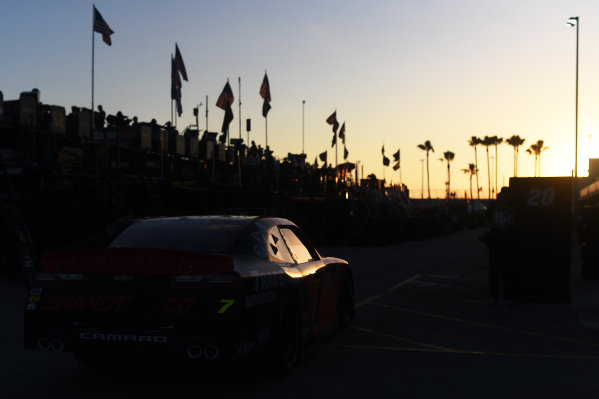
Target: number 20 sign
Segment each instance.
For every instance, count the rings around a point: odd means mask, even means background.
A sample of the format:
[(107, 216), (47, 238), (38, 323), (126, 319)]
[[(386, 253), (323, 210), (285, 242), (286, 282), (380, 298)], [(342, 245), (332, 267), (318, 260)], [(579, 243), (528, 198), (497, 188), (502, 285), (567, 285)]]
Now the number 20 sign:
[(556, 190), (550, 186), (545, 188), (532, 188), (530, 189), (528, 198), (526, 202), (526, 206), (539, 207), (537, 206), (548, 207), (554, 205)]

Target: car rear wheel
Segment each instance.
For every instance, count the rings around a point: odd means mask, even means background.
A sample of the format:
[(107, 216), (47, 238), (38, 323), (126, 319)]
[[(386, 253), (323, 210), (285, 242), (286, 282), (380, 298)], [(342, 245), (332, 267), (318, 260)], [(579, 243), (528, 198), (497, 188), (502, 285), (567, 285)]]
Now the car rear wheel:
[(300, 319), (298, 310), (291, 301), (287, 301), (278, 314), (274, 329), (272, 356), (272, 364), (274, 373), (281, 375), (288, 373), (294, 366), (299, 358), (300, 348)]

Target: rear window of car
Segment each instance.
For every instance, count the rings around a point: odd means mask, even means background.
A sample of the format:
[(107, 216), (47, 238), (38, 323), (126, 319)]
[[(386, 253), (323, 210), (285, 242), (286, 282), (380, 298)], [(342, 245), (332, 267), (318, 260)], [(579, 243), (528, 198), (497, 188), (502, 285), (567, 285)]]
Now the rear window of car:
[(210, 253), (233, 254), (249, 254), (249, 250), (244, 243), (242, 232), (246, 229), (249, 223), (247, 219), (192, 219), (179, 218), (177, 219), (167, 219), (147, 220), (135, 223), (123, 231), (108, 247), (113, 248), (151, 248), (177, 250)]

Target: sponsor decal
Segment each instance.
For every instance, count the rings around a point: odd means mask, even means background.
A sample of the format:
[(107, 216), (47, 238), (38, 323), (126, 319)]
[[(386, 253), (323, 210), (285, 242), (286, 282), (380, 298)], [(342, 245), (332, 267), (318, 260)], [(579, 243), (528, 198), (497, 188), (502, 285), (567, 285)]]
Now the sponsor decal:
[(194, 304), (194, 299), (190, 298), (184, 298), (172, 297), (167, 299), (165, 303), (157, 312), (162, 313), (173, 314), (171, 313), (180, 314), (188, 314), (191, 310)]
[(254, 254), (261, 258), (268, 259), (268, 254), (266, 249), (264, 245), (262, 244), (255, 244), (253, 247)]
[(276, 301), (276, 291), (272, 290), (272, 291), (265, 292), (251, 295), (245, 298), (245, 308), (248, 309), (266, 304), (271, 303)]
[(255, 291), (263, 291), (283, 287), (289, 285), (291, 280), (289, 276), (285, 274), (272, 274), (268, 275), (263, 275), (255, 278)]
[(112, 310), (114, 311), (118, 311), (122, 308), (124, 304), (132, 298), (131, 296), (107, 295), (83, 295), (79, 296), (69, 295), (52, 295), (40, 309), (43, 310), (81, 310), (104, 311)]
[(168, 337), (159, 335), (140, 335), (116, 333), (96, 332), (81, 332), (80, 335), (80, 339), (86, 341), (115, 342), (123, 342), (146, 343), (168, 343)]
[(241, 355), (247, 354), (249, 353), (256, 348), (256, 343), (255, 341), (251, 341), (249, 342), (242, 342), (239, 346), (238, 350), (238, 354)]
[(40, 302), (40, 296), (38, 296), (40, 295), (36, 296), (31, 295), (29, 296), (27, 301), (30, 302)]
[(32, 288), (30, 291), (30, 295), (33, 296), (40, 296), (42, 293), (43, 289), (41, 288)]
[(217, 313), (221, 314), (227, 311), (235, 302), (235, 300), (231, 299), (222, 299), (221, 298), (220, 303), (224, 305), (222, 305), (217, 312)]

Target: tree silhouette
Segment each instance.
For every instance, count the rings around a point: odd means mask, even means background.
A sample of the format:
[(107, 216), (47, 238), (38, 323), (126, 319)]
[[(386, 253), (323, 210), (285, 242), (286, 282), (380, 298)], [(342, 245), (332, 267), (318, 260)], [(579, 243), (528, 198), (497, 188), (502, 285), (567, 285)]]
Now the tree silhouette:
[(486, 147), (487, 162), (488, 178), (488, 198), (491, 199), (491, 187), (490, 164), (489, 151), (489, 147), (494, 144), (493, 138), (489, 136), (485, 136), (483, 140), (479, 143)]
[(495, 150), (495, 186), (494, 188), (495, 196), (497, 196), (497, 192), (498, 178), (497, 179), (498, 173), (498, 152), (497, 154), (498, 149), (498, 145), (502, 143), (503, 142), (503, 138), (496, 136), (492, 136), (493, 146), (494, 144)]
[[(475, 158), (475, 162), (474, 164), (477, 171), (478, 171), (477, 156), (477, 145), (481, 143), (481, 139), (475, 136), (472, 136), (470, 140), (468, 141), (469, 145), (473, 147), (474, 148)], [(480, 200), (480, 195), (479, 186), (480, 188), (478, 177), (478, 173), (476, 173), (477, 194), (478, 199)]]
[(451, 195), (450, 184), (450, 162), (454, 160), (455, 155), (454, 153), (450, 151), (446, 151), (445, 153), (444, 151), (444, 158), (447, 162), (447, 171), (448, 175), (447, 182), (447, 190), (446, 195), (447, 199), (449, 199)]
[(429, 163), (429, 153), (430, 151), (434, 152), (431, 142), (428, 140), (423, 144), (419, 144), (417, 147), (422, 150), (426, 152), (427, 177), (427, 181), (428, 197), (429, 201), (431, 199), (430, 192), (430, 184)]
[(549, 148), (550, 147), (544, 147), (544, 141), (542, 140), (538, 140), (537, 142), (531, 145), (529, 149), (525, 151), (530, 154), (535, 156), (535, 177), (540, 177), (540, 163), (541, 157), (540, 159), (541, 153), (545, 150)]
[(505, 141), (507, 144), (513, 147), (514, 151), (514, 177), (517, 177), (518, 167), (518, 160), (519, 146), (520, 146), (524, 143), (525, 139), (522, 138), (518, 135), (513, 135)]
[(473, 199), (472, 186), (472, 182), (473, 176), (478, 174), (478, 170), (475, 165), (476, 164), (470, 163), (469, 163), (467, 168), (461, 170), (466, 174), (469, 174), (470, 188), (470, 197), (471, 201)]

